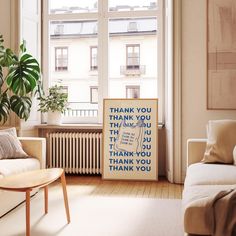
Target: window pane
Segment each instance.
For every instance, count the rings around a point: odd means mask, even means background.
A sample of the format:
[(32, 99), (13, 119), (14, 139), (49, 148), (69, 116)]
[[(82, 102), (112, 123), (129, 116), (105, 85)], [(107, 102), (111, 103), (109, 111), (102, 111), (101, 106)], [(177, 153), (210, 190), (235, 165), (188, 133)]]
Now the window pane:
[(140, 98), (140, 86), (126, 86), (126, 98)]
[(90, 103), (98, 103), (98, 87), (91, 87), (90, 90)]
[(66, 47), (55, 47), (55, 71), (69, 70), (68, 69), (68, 48)]
[(75, 13), (94, 12), (96, 12), (98, 7), (98, 1), (96, 0), (54, 0), (49, 0), (49, 10), (51, 14), (58, 14)]
[[(158, 88), (157, 83), (158, 79), (157, 74), (158, 70), (157, 53), (158, 53), (157, 48), (158, 39), (157, 34), (157, 19), (154, 17), (150, 18), (117, 19), (109, 21), (109, 81), (108, 85), (109, 91), (109, 97), (114, 98), (158, 98)], [(138, 27), (136, 32), (129, 31), (128, 28), (130, 22), (135, 22)]]
[(92, 46), (90, 49), (90, 70), (92, 71), (96, 71), (98, 68), (97, 53), (97, 46)]
[[(70, 110), (66, 112), (65, 116), (79, 118), (88, 117), (96, 118), (98, 109), (97, 98), (98, 97), (97, 93), (98, 79), (98, 75), (96, 70), (91, 70), (91, 63), (97, 69), (97, 33), (94, 32), (94, 28), (97, 24), (97, 21), (75, 20), (77, 21), (51, 21), (50, 24), (50, 86), (54, 84), (59, 83), (67, 88), (68, 94), (68, 99)], [(65, 31), (59, 35), (55, 31), (58, 25), (62, 25)], [(93, 87), (92, 96), (92, 103), (91, 100), (91, 87)]]
[[(157, 9), (157, 0), (128, 0), (130, 1), (124, 0), (109, 0), (109, 10), (112, 11), (130, 11), (147, 10), (153, 10)], [(135, 28), (135, 23), (133, 23), (133, 27)]]

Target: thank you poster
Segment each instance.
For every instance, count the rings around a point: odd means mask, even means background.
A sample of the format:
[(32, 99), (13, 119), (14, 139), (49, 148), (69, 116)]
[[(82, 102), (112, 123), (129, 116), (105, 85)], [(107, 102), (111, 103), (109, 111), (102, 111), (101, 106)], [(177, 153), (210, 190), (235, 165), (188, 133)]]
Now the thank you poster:
[(158, 99), (104, 99), (103, 128), (103, 179), (123, 179), (146, 180), (157, 180), (158, 176), (157, 170), (158, 156), (158, 117), (157, 113), (158, 109)]

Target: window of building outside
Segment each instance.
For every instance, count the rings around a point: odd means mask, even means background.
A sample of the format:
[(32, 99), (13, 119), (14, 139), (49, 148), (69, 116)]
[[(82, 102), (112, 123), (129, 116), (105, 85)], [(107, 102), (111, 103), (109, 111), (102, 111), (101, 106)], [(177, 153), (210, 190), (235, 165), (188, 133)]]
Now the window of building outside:
[[(103, 98), (159, 98), (159, 120), (162, 121), (162, 107), (163, 99), (161, 96), (163, 88), (163, 34), (163, 0), (135, 0), (131, 1), (123, 0), (88, 0), (84, 1), (72, 0), (43, 0), (43, 14), (44, 19), (43, 24), (43, 44), (44, 78), (48, 79), (43, 83), (48, 87), (58, 83), (67, 87), (70, 112), (65, 112), (63, 119), (65, 123), (95, 122), (101, 123), (103, 111)], [(63, 71), (63, 73), (58, 73), (58, 71)]]
[(98, 69), (97, 58), (97, 46), (91, 46), (90, 49), (90, 70), (93, 71)]
[(135, 86), (130, 85), (126, 86), (126, 98), (140, 98), (140, 86)]
[(139, 69), (140, 63), (140, 45), (126, 45), (126, 68), (129, 69)]
[(98, 102), (98, 87), (90, 87), (90, 103), (94, 103), (97, 104)]
[(68, 70), (68, 48), (66, 47), (55, 47), (55, 71), (63, 71)]

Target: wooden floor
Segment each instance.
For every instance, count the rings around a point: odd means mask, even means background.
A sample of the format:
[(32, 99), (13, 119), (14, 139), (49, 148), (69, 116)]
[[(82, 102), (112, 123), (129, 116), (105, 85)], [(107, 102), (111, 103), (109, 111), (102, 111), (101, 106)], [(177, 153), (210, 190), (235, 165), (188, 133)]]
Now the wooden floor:
[(123, 196), (126, 197), (149, 198), (157, 198), (174, 199), (172, 198), (178, 199), (182, 198), (183, 185), (179, 184), (173, 184), (169, 183), (166, 179), (160, 177), (159, 181), (152, 182), (142, 181), (123, 181), (111, 180), (113, 181), (104, 180), (99, 176), (86, 176), (70, 175), (66, 175), (67, 187), (71, 191), (75, 191), (82, 195), (97, 196), (110, 196), (119, 197)]

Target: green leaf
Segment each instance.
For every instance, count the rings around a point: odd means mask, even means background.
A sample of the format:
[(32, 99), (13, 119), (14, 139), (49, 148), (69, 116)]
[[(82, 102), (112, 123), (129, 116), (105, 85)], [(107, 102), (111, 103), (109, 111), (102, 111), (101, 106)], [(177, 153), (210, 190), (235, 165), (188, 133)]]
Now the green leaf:
[[(4, 36), (0, 35), (0, 88), (4, 85), (5, 92), (0, 89), (0, 122), (6, 122), (11, 110), (16, 113), (19, 118), (27, 120), (30, 114), (31, 107), (32, 105), (31, 96), (36, 94), (37, 91), (40, 97), (41, 86), (40, 69), (38, 61), (32, 56), (26, 52), (25, 41), (20, 45), (20, 54), (19, 56), (13, 53), (13, 51), (9, 48), (5, 48), (3, 44), (4, 42), (3, 37)], [(8, 71), (6, 78), (3, 74), (3, 67), (7, 67)]]
[(22, 53), (26, 52), (26, 46), (25, 48), (26, 41), (24, 39), (22, 43), (20, 46), (21, 51)]
[(2, 93), (4, 94), (0, 94), (0, 121), (1, 123), (5, 123), (7, 121), (10, 111), (10, 107), (11, 109), (9, 98), (7, 94), (8, 93)]
[(15, 61), (13, 57), (14, 55), (11, 49), (7, 48), (6, 50), (3, 46), (1, 49), (0, 47), (0, 65), (4, 67), (8, 67), (12, 65), (14, 62)]
[(63, 92), (63, 88), (64, 87), (55, 85), (49, 88), (49, 95), (47, 96), (43, 96), (38, 99), (40, 100), (39, 107), (39, 111), (43, 112), (54, 111), (59, 111), (62, 113), (67, 110), (68, 104), (67, 99), (68, 101), (68, 97), (67, 93)]
[(3, 74), (1, 65), (0, 68), (0, 88), (4, 82)]
[(22, 119), (27, 120), (29, 117), (32, 104), (31, 98), (26, 96), (21, 97), (16, 95), (14, 95), (10, 98), (10, 102), (12, 111), (14, 111), (19, 118)]
[(37, 86), (37, 84), (40, 79), (40, 70), (39, 65), (36, 59), (31, 56), (30, 54), (25, 53), (21, 55), (17, 64), (11, 66), (8, 74), (6, 80), (8, 87), (12, 90), (14, 94), (21, 96), (25, 96), (25, 95), (34, 91), (34, 90)]
[(0, 41), (1, 43), (4, 42), (3, 37), (3, 35), (0, 35)]

